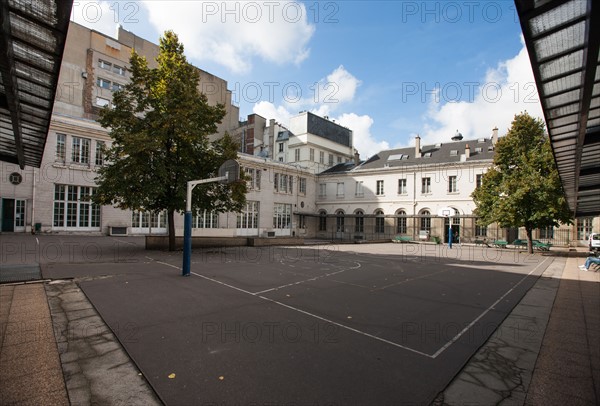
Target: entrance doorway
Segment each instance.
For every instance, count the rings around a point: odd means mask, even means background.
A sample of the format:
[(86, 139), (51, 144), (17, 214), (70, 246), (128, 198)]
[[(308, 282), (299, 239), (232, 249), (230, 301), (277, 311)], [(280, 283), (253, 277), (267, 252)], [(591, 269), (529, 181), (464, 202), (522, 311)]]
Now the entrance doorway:
[(1, 232), (21, 232), (25, 231), (25, 199), (5, 199), (1, 199)]
[[(458, 217), (452, 217), (452, 224), (451, 228), (453, 237), (452, 243), (460, 243), (460, 218)], [(444, 243), (448, 243), (449, 241), (449, 237), (448, 233), (449, 229), (449, 218), (445, 218), (444, 221)]]

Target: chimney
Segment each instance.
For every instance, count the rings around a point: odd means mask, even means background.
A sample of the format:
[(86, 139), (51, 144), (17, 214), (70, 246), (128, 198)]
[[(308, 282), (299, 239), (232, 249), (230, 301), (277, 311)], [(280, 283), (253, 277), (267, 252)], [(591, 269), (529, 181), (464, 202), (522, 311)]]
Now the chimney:
[(466, 144), (465, 151), (465, 157), (466, 159), (470, 158), (470, 148), (468, 144)]
[(360, 163), (360, 156), (359, 152), (355, 149), (354, 154), (354, 163), (357, 167)]
[(498, 141), (498, 129), (496, 126), (493, 130), (492, 137), (492, 145), (495, 146)]
[(421, 139), (419, 135), (418, 134), (415, 138), (415, 158), (421, 158), (421, 152), (420, 143)]

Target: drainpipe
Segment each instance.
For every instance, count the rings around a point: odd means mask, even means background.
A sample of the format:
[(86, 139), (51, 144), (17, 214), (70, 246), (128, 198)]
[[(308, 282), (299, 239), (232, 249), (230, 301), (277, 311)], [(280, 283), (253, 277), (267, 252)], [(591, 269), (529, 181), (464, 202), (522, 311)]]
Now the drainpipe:
[(36, 169), (34, 166), (33, 170), (32, 189), (31, 218), (31, 233), (34, 234), (35, 232), (35, 212), (36, 182)]

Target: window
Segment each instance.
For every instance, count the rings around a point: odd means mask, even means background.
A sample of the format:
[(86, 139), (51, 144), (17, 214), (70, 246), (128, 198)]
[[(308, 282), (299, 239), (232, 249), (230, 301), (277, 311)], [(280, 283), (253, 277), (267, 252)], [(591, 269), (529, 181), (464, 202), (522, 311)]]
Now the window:
[(86, 138), (72, 137), (72, 162), (75, 163), (85, 164), (89, 164), (90, 160), (90, 146), (91, 140)]
[(298, 148), (299, 149), (295, 149), (294, 152), (295, 156), (295, 160), (296, 162), (300, 161), (300, 149)]
[(544, 239), (552, 239), (554, 230), (553, 226), (547, 226), (549, 227), (545, 227), (539, 228), (539, 238)]
[(66, 135), (64, 134), (58, 134), (57, 132), (56, 137), (57, 135), (56, 152), (56, 161), (64, 163), (66, 158)]
[(275, 203), (274, 206), (273, 223), (273, 227), (277, 229), (287, 229), (291, 228), (291, 204), (287, 204)]
[(110, 106), (110, 100), (100, 97), (96, 97), (96, 102), (95, 104), (100, 107)]
[(313, 162), (315, 158), (315, 153), (313, 152), (315, 152), (313, 148), (310, 148), (309, 151), (309, 158), (311, 162)]
[(356, 181), (355, 186), (355, 196), (358, 197), (362, 197), (364, 196), (363, 185), (363, 181)]
[(118, 91), (123, 89), (123, 85), (115, 82), (113, 82), (112, 85), (111, 90), (114, 91)]
[(104, 154), (105, 142), (103, 141), (96, 141), (95, 161), (95, 165), (98, 166), (102, 166), (104, 162)]
[(247, 178), (247, 182), (246, 180), (248, 190), (260, 190), (261, 174), (261, 170), (257, 168), (244, 168), (244, 172)]
[(64, 228), (100, 228), (100, 206), (91, 202), (91, 198), (96, 188), (80, 186), (55, 184), (53, 226)]
[(457, 156), (458, 154), (458, 150), (451, 150), (450, 152), (450, 156)]
[(279, 152), (284, 152), (284, 145), (283, 143), (280, 143), (278, 144)]
[(19, 199), (15, 201), (15, 213), (14, 226), (17, 227), (24, 227), (25, 225), (25, 200)]
[(255, 201), (247, 201), (245, 206), (240, 213), (238, 213), (236, 225), (237, 228), (248, 229), (258, 228), (258, 220), (259, 206), (259, 202)]
[(167, 215), (166, 211), (159, 212), (139, 211), (132, 211), (132, 228), (143, 229), (162, 229), (166, 230)]
[(397, 212), (397, 226), (396, 233), (401, 234), (406, 234), (407, 232), (407, 223), (406, 212), (403, 210), (401, 210)]
[(398, 182), (398, 194), (401, 195), (406, 195), (407, 193), (407, 180), (405, 179), (399, 179)]
[(108, 80), (101, 78), (97, 78), (97, 85), (102, 88), (106, 89), (110, 89), (111, 87), (111, 82)]
[(298, 182), (298, 190), (299, 194), (306, 194), (306, 178), (302, 177), (299, 177)]
[(111, 70), (112, 63), (99, 59), (98, 62), (98, 66), (103, 69), (110, 70)]
[(209, 211), (203, 210), (205, 211), (199, 211), (195, 213), (192, 218), (192, 227), (195, 228), (205, 229), (208, 228), (218, 228), (218, 220), (219, 216), (217, 212), (213, 211)]
[(328, 162), (329, 166), (333, 166), (334, 160), (334, 158), (332, 154), (328, 154)]
[(344, 183), (342, 182), (338, 182), (336, 186), (336, 197), (340, 198), (344, 197)]
[(337, 161), (338, 165), (340, 163), (342, 163), (342, 158), (341, 156), (337, 156)]
[(125, 76), (126, 70), (126, 68), (117, 65), (113, 65), (113, 72), (120, 75)]
[(321, 231), (326, 231), (327, 229), (327, 221), (326, 213), (325, 211), (321, 211), (319, 214), (319, 219), (318, 230)]
[(274, 180), (274, 191), (281, 193), (293, 193), (293, 176), (279, 173), (275, 173)]
[(355, 213), (355, 231), (356, 233), (360, 233), (364, 232), (364, 212), (360, 210)]
[(476, 147), (475, 150), (476, 153), (481, 153), (483, 152), (483, 148), (481, 147)]
[(591, 218), (578, 218), (577, 221), (577, 239), (580, 240), (587, 240), (592, 232), (592, 226), (593, 218), (589, 217)]
[(341, 233), (343, 233), (345, 228), (345, 220), (344, 213), (341, 209), (336, 212), (336, 232)]
[(321, 151), (319, 153), (319, 162), (322, 164), (324, 164), (324, 153), (325, 152)]
[(424, 210), (421, 214), (420, 225), (420, 230), (423, 231), (430, 231), (431, 227), (431, 220), (430, 213), (428, 210)]
[(478, 237), (487, 237), (487, 231), (488, 227), (487, 226), (483, 226), (476, 223), (475, 228), (475, 236)]
[(382, 180), (377, 180), (376, 183), (376, 195), (380, 195), (378, 196), (384, 195), (384, 181)]
[(375, 233), (384, 233), (385, 231), (385, 221), (384, 214), (382, 210), (377, 210), (375, 213), (376, 218), (375, 219)]
[(457, 176), (449, 176), (448, 179), (448, 192), (450, 193), (454, 193), (458, 192), (457, 185)]
[(480, 188), (482, 184), (482, 182), (483, 174), (477, 174), (476, 177), (476, 188)]
[(429, 177), (424, 177), (426, 178), (422, 178), (422, 188), (421, 193), (424, 194), (431, 193), (431, 178)]
[(279, 157), (278, 160), (279, 162), (283, 162), (284, 161), (283, 157)]
[(319, 197), (326, 197), (326, 183), (320, 183), (319, 186)]

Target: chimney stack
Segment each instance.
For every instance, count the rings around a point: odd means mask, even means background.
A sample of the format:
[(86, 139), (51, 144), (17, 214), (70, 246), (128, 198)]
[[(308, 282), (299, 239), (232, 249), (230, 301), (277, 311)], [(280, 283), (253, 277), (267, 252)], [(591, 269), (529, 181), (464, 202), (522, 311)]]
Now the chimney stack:
[(419, 135), (418, 134), (415, 138), (415, 158), (421, 158), (421, 150), (420, 143), (421, 139)]
[(470, 148), (468, 144), (466, 144), (465, 151), (465, 157), (466, 159), (470, 158)]
[(359, 153), (355, 148), (354, 153), (354, 163), (357, 167), (360, 163), (360, 155)]
[(492, 145), (495, 146), (498, 141), (498, 129), (496, 126), (493, 130), (492, 137)]

